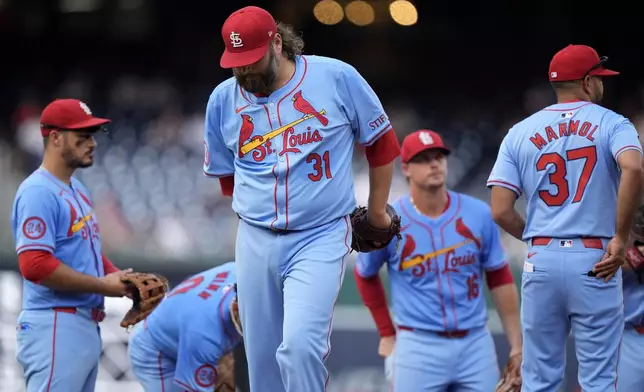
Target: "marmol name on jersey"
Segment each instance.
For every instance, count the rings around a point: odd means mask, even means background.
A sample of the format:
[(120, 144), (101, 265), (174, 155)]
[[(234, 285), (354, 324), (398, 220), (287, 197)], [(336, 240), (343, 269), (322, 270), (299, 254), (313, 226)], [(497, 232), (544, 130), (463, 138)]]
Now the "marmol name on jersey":
[(549, 143), (563, 137), (573, 136), (584, 137), (593, 143), (595, 139), (593, 136), (599, 125), (595, 125), (590, 122), (586, 121), (579, 127), (580, 120), (571, 120), (567, 122), (562, 122), (558, 124), (558, 132), (555, 132), (552, 126), (546, 126), (544, 130), (547, 140), (543, 137), (541, 133), (537, 132), (534, 136), (530, 137), (530, 141), (540, 150)]

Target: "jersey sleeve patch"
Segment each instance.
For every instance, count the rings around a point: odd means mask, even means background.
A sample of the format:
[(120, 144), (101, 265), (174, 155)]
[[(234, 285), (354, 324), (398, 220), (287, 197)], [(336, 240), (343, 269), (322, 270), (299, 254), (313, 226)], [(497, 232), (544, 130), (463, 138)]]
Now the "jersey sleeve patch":
[(205, 364), (200, 366), (195, 372), (194, 379), (196, 384), (202, 388), (206, 388), (214, 386), (217, 378), (217, 371), (214, 366), (209, 364)]
[(209, 167), (210, 163), (210, 156), (208, 144), (206, 140), (205, 139), (203, 143), (204, 145), (204, 163), (205, 167)]
[(217, 97), (214, 93), (210, 98), (207, 105), (206, 110), (204, 132), (204, 148), (203, 171), (207, 177), (219, 177), (232, 175), (234, 172), (234, 157), (233, 153), (227, 146), (222, 133), (220, 120), (221, 112), (219, 105), (217, 103)]
[(25, 237), (31, 240), (38, 240), (44, 237), (47, 231), (47, 226), (43, 219), (33, 216), (25, 220), (22, 226), (22, 232)]

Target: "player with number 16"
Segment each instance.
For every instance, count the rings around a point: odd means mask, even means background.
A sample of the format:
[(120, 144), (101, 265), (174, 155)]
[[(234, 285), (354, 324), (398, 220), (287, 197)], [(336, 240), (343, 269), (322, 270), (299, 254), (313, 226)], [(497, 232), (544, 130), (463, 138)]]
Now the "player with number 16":
[[(513, 386), (520, 387), (521, 339), (518, 293), (501, 245), (499, 231), (486, 204), (472, 197), (446, 189), (447, 157), (450, 152), (437, 132), (421, 130), (406, 136), (402, 146), (402, 168), (411, 190), (392, 205), (401, 215), (401, 241), (394, 240), (383, 250), (359, 254), (355, 271), (358, 288), (365, 304), (371, 312), (381, 337), (379, 354), (385, 358), (386, 372), (395, 392), (493, 391), (499, 381), (499, 370), (494, 341), (487, 327), (487, 309), (483, 288), (484, 280), (490, 289), (510, 345), (509, 371)], [(383, 265), (387, 265), (396, 329), (390, 317), (383, 287), (378, 274)]]

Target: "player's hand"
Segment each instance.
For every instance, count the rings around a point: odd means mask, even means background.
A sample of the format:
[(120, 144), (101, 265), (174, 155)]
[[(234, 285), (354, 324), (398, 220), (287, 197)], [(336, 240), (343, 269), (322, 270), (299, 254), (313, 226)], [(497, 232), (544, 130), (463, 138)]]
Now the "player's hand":
[(604, 278), (605, 282), (607, 282), (614, 277), (618, 270), (625, 262), (625, 258), (624, 254), (625, 250), (625, 245), (624, 241), (617, 237), (615, 237), (608, 243), (606, 252), (601, 261), (596, 264), (593, 268), (593, 272), (595, 273), (597, 278)]
[(391, 227), (391, 218), (385, 210), (379, 211), (374, 211), (370, 208), (367, 212), (367, 216), (369, 224), (374, 227), (380, 229), (385, 229)]
[(385, 337), (381, 337), (378, 349), (378, 353), (381, 357), (386, 358), (391, 355), (394, 349), (395, 345), (395, 336), (389, 336)]
[(128, 294), (127, 286), (121, 281), (122, 277), (126, 274), (132, 272), (132, 269), (127, 269), (108, 274), (103, 277), (99, 278), (103, 286), (101, 294), (111, 297), (122, 297)]

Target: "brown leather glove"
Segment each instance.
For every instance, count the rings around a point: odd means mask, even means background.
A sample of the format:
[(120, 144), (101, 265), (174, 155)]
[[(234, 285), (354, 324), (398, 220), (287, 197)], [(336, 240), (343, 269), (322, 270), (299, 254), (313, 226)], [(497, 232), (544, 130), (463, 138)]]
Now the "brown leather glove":
[(133, 303), (132, 307), (123, 318), (120, 324), (122, 328), (128, 328), (135, 325), (147, 317), (158, 305), (169, 290), (169, 284), (167, 279), (163, 276), (152, 273), (131, 272), (122, 277), (122, 282), (126, 284), (130, 293)]
[(522, 358), (522, 354), (516, 354), (510, 357), (504, 369), (499, 382), (496, 387), (495, 392), (520, 392), (522, 384), (521, 370)]
[(353, 250), (365, 253), (384, 248), (396, 237), (400, 240), (401, 219), (395, 210), (391, 205), (387, 205), (386, 211), (391, 218), (391, 223), (390, 227), (383, 229), (373, 227), (368, 220), (367, 207), (359, 207), (354, 210), (351, 215), (352, 233), (352, 242), (351, 246)]

